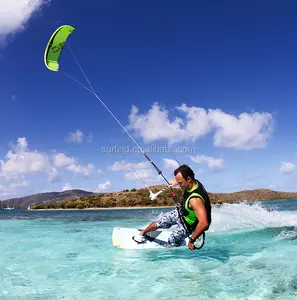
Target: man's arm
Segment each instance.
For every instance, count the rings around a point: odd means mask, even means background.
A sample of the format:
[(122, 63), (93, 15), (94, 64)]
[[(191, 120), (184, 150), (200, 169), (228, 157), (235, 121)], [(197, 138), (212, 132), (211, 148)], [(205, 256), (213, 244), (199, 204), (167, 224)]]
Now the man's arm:
[(209, 226), (208, 220), (207, 217), (207, 213), (202, 199), (200, 198), (194, 198), (190, 199), (190, 206), (194, 211), (199, 221), (194, 232), (193, 231), (192, 237), (193, 239), (197, 239)]

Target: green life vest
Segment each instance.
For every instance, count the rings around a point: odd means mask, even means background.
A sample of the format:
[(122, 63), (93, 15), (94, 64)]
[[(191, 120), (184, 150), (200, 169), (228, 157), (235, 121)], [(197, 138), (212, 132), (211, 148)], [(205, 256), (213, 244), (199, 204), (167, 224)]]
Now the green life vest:
[(199, 221), (197, 218), (195, 213), (193, 209), (189, 208), (189, 203), (191, 198), (201, 198), (203, 202), (206, 209), (208, 221), (208, 222), (210, 226), (211, 220), (211, 206), (209, 198), (207, 193), (203, 185), (197, 180), (196, 181), (196, 185), (191, 189), (190, 190), (186, 190), (183, 194), (182, 210), (183, 218), (189, 230), (194, 230), (197, 225)]

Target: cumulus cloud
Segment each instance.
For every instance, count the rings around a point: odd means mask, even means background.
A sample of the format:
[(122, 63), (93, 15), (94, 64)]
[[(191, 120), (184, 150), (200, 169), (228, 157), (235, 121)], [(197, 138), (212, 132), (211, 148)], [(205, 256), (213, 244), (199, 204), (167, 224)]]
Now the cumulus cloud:
[(61, 180), (60, 175), (60, 173), (56, 170), (57, 169), (51, 166), (50, 169), (49, 173), (48, 174), (48, 181), (53, 182), (59, 182)]
[(80, 130), (77, 129), (75, 132), (69, 132), (65, 138), (66, 141), (72, 143), (82, 144), (85, 139), (88, 144), (91, 144), (93, 140), (93, 134), (91, 133), (87, 135)]
[(168, 111), (156, 102), (146, 114), (140, 114), (138, 108), (133, 105), (129, 117), (129, 122), (127, 129), (133, 131), (146, 142), (150, 142), (162, 139), (167, 140), (169, 144), (188, 141), (193, 142), (199, 138), (208, 134), (213, 131), (214, 135), (213, 144), (218, 147), (232, 148), (238, 150), (248, 150), (266, 147), (268, 139), (273, 135), (274, 125), (274, 120), (272, 115), (265, 112), (261, 113), (257, 112), (253, 113), (242, 113), (237, 116), (225, 113), (219, 109), (209, 109), (208, 111), (199, 107), (189, 107), (185, 104), (175, 107), (176, 112), (182, 115), (183, 118), (177, 117), (170, 120)]
[(127, 162), (123, 160), (122, 161), (118, 161), (114, 163), (111, 167), (111, 170), (114, 171), (128, 171), (126, 170), (133, 167), (135, 170), (139, 170), (146, 169), (150, 166), (150, 163), (148, 162), (135, 163)]
[[(9, 150), (3, 160), (0, 160), (0, 196), (14, 195), (17, 189), (28, 187), (35, 175), (39, 176), (43, 174), (47, 177), (48, 182), (56, 182), (61, 181), (60, 173), (57, 168), (62, 168), (69, 171), (83, 176), (88, 177), (96, 171), (97, 174), (101, 174), (103, 170), (96, 169), (94, 165), (90, 163), (86, 165), (81, 165), (77, 164), (75, 159), (66, 155), (63, 153), (51, 153), (49, 154), (40, 152), (36, 150), (30, 150), (26, 137), (20, 137), (15, 144), (10, 145), (11, 150)], [(30, 182), (28, 179), (29, 176)]]
[(3, 45), (7, 41), (7, 37), (11, 36), (16, 33), (25, 29), (28, 22), (30, 18), (46, 4), (51, 1), (45, 0), (9, 0), (7, 1), (1, 1), (0, 10), (0, 45)]
[(260, 113), (256, 112), (251, 114), (245, 113), (240, 114), (238, 117), (227, 114), (218, 109), (209, 111), (209, 116), (216, 131), (214, 138), (214, 145), (218, 147), (225, 147), (240, 150), (249, 150), (257, 148), (262, 148), (266, 147), (267, 141), (273, 132), (274, 124), (272, 115), (268, 113)]
[(86, 177), (90, 176), (93, 172), (94, 168), (94, 165), (89, 163), (87, 166), (78, 165), (76, 164), (72, 164), (66, 167), (67, 170), (73, 172), (73, 173), (82, 175)]
[(10, 187), (11, 186), (5, 186), (0, 184), (0, 195), (1, 199), (3, 197), (13, 196), (16, 195), (15, 189)]
[(97, 192), (103, 192), (109, 190), (112, 186), (111, 182), (108, 179), (106, 182), (99, 184), (98, 183), (98, 188), (94, 191)]
[(211, 119), (205, 109), (198, 107), (188, 107), (188, 106), (184, 104), (180, 105), (182, 106), (176, 107), (178, 111), (183, 112), (186, 116), (185, 125), (183, 129), (184, 134), (186, 134), (186, 135), (185, 139), (189, 139), (193, 141), (202, 136), (204, 136), (209, 133), (212, 128), (212, 124)]
[(199, 155), (195, 156), (190, 156), (190, 159), (195, 162), (198, 163), (202, 164), (206, 164), (210, 169), (215, 170), (219, 170), (223, 168), (224, 166), (224, 160), (220, 158), (216, 158), (203, 155)]
[(160, 137), (167, 139), (171, 142), (177, 142), (182, 140), (182, 136), (184, 132), (182, 128), (183, 122), (180, 118), (176, 118), (171, 121), (169, 120), (168, 111), (155, 103), (149, 111), (145, 114), (139, 114), (139, 109), (133, 105), (129, 117), (129, 124), (127, 127), (128, 130), (133, 130), (137, 133), (143, 138), (145, 142), (149, 142), (161, 139)]
[(78, 130), (74, 131), (76, 132), (72, 132), (68, 133), (68, 135), (67, 139), (69, 142), (81, 144), (83, 142), (84, 138), (84, 133), (82, 131)]
[(15, 181), (10, 183), (9, 185), (9, 189), (10, 188), (14, 190), (18, 188), (21, 188), (29, 186), (30, 182), (23, 177)]
[[(76, 163), (76, 159), (68, 156), (63, 153), (57, 153), (52, 156), (53, 165), (58, 168), (64, 168), (69, 171), (83, 176), (88, 177), (94, 173), (95, 167), (94, 165), (90, 163), (86, 165), (80, 165)], [(101, 169), (97, 169), (97, 173), (100, 174), (103, 172)]]
[(1, 185), (0, 183), (0, 197), (4, 197), (17, 195), (16, 194), (16, 190), (19, 188), (23, 188), (29, 186), (30, 182), (27, 180), (22, 176), (14, 181), (13, 181), (9, 183), (5, 183), (5, 185)]
[(53, 163), (55, 167), (65, 167), (67, 166), (75, 163), (75, 159), (67, 156), (63, 153), (58, 153), (54, 155), (53, 156)]
[(135, 163), (123, 161), (119, 161), (114, 163), (111, 167), (112, 172), (113, 171), (122, 171), (124, 174), (124, 179), (134, 181), (138, 181), (142, 179), (143, 180), (148, 184), (156, 183), (160, 181), (160, 177), (156, 172), (153, 168), (152, 170), (151, 164), (148, 162)]
[(27, 138), (23, 137), (18, 139), (16, 145), (12, 145), (12, 150), (9, 151), (6, 156), (6, 160), (0, 160), (0, 178), (1, 178), (7, 181), (14, 182), (18, 180), (24, 176), (28, 174), (32, 174), (41, 173), (47, 174), (50, 181), (54, 181), (58, 178), (59, 174), (55, 168), (51, 166), (49, 158), (46, 154), (35, 151), (30, 151), (28, 148)]
[(281, 162), (280, 172), (284, 174), (289, 174), (295, 171), (296, 166), (294, 166), (296, 165), (290, 162)]
[(72, 190), (73, 189), (71, 184), (69, 183), (65, 183), (62, 188), (62, 191)]
[(177, 161), (172, 159), (168, 159), (164, 158), (163, 161), (164, 169), (167, 169), (172, 171), (179, 167), (179, 165)]

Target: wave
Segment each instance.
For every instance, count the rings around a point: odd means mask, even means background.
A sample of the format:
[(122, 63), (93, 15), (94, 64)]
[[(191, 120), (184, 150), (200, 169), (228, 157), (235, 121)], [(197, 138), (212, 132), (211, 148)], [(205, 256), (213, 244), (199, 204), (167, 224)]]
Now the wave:
[(212, 223), (208, 232), (217, 232), (215, 233), (224, 232), (235, 232), (256, 230), (268, 228), (293, 227), (297, 227), (297, 213), (293, 211), (280, 211), (275, 208), (264, 207), (262, 203), (251, 204), (244, 202), (245, 203), (231, 204), (226, 204), (219, 206), (213, 206), (212, 215)]

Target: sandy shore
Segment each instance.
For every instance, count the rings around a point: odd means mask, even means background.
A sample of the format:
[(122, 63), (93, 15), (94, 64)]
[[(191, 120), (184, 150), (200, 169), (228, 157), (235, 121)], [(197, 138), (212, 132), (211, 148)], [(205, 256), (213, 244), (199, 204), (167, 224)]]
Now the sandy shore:
[(29, 209), (27, 210), (36, 211), (59, 211), (83, 210), (123, 210), (140, 209), (151, 209), (166, 208), (170, 208), (174, 209), (176, 207), (174, 206), (158, 206), (154, 207), (146, 206), (135, 206), (133, 207), (118, 207), (100, 208), (93, 208), (75, 209), (77, 208), (65, 209), (60, 208), (58, 209)]

